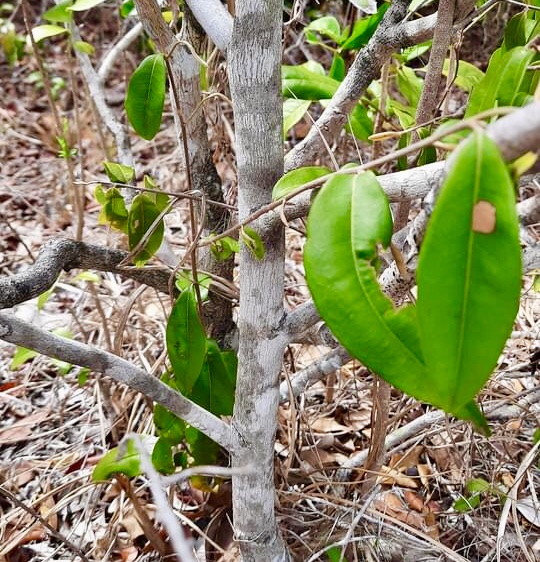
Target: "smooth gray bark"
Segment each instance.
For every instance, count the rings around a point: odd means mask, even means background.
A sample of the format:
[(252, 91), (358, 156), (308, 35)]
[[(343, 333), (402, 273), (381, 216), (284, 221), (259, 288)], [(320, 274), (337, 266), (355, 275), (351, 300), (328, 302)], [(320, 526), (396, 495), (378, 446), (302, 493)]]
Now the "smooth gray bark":
[[(284, 249), (283, 226), (278, 224), (265, 235), (266, 256), (258, 262), (243, 245), (240, 257), (239, 275), (241, 292), (238, 322), (239, 338), (237, 387), (232, 425), (237, 439), (236, 452), (233, 456), (233, 467), (256, 465), (255, 474), (233, 476), (233, 504), (235, 536), (239, 543), (244, 562), (276, 562), (288, 560), (288, 554), (278, 529), (274, 509), (275, 499), (273, 457), (279, 398), (278, 386), (285, 341), (279, 334), (279, 325), (283, 317)], [(239, 189), (238, 203), (240, 220), (270, 201), (272, 187), (283, 172), (281, 88), (280, 79), (282, 6), (280, 0), (239, 0), (236, 4), (236, 15), (228, 54), (229, 78), (234, 110)]]

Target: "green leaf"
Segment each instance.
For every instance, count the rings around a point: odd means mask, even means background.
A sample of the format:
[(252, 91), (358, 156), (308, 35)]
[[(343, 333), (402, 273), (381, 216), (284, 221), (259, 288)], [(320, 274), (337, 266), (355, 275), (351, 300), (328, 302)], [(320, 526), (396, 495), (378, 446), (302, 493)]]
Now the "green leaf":
[(105, 0), (75, 0), (75, 1), (69, 10), (76, 11), (84, 11), (96, 6), (105, 2)]
[(347, 562), (347, 558), (342, 555), (342, 548), (337, 546), (331, 546), (333, 547), (327, 549), (325, 554), (328, 558), (330, 562)]
[(256, 259), (261, 260), (264, 258), (266, 251), (264, 244), (260, 236), (255, 230), (248, 226), (245, 226), (240, 229), (240, 237), (241, 239)]
[(13, 357), (10, 365), (10, 369), (13, 370), (17, 368), (28, 361), (40, 355), (38, 352), (23, 347), (17, 346), (16, 351)]
[(120, 16), (120, 17), (124, 19), (128, 17), (134, 9), (135, 8), (134, 1), (132, 0), (123, 0), (119, 10)]
[(72, 0), (67, 0), (57, 4), (42, 14), (43, 19), (51, 22), (60, 23), (68, 23), (72, 21), (73, 17), (73, 13), (69, 8), (72, 4)]
[(457, 512), (461, 513), (465, 513), (469, 512), (473, 510), (479, 506), (481, 501), (480, 495), (477, 494), (470, 497), (460, 497), (454, 502), (453, 507)]
[(390, 4), (385, 2), (381, 5), (376, 14), (357, 20), (349, 37), (341, 46), (341, 50), (356, 50), (366, 45), (372, 36), (383, 17)]
[(135, 177), (135, 168), (121, 164), (115, 162), (105, 161), (103, 164), (106, 173), (110, 181), (113, 182), (123, 184), (130, 184)]
[[(466, 92), (470, 92), (485, 76), (483, 72), (474, 65), (468, 62), (461, 60), (458, 61), (457, 71), (454, 83)], [(449, 59), (445, 59), (443, 67), (443, 74), (448, 77), (449, 65)]]
[(225, 261), (232, 255), (239, 252), (240, 248), (238, 241), (230, 237), (226, 236), (226, 237), (221, 238), (212, 243), (210, 247), (213, 255), (218, 261)]
[(344, 59), (340, 55), (336, 53), (333, 58), (331, 67), (329, 71), (329, 77), (339, 81), (340, 83), (344, 79), (346, 72), (346, 67)]
[(491, 492), (492, 488), (491, 484), (482, 478), (472, 478), (466, 482), (466, 489), (469, 494)]
[(354, 108), (349, 116), (348, 124), (346, 126), (346, 130), (354, 135), (358, 139), (364, 141), (368, 141), (370, 135), (373, 134), (373, 121), (368, 115), (366, 108), (361, 104), (357, 104)]
[(391, 301), (382, 293), (376, 279), (374, 267), (365, 259), (359, 259), (360, 255), (373, 259), (376, 252), (375, 241), (387, 243), (391, 230), (385, 218), (382, 226), (376, 224), (373, 233), (363, 224), (364, 220), (374, 223), (369, 216), (374, 212), (381, 217), (389, 217), (389, 205), (374, 188), (379, 183), (371, 173), (363, 173), (355, 176), (343, 175), (329, 179), (315, 198), (309, 214), (307, 228), (308, 236), (304, 251), (304, 262), (308, 285), (318, 310), (333, 333), (346, 348), (369, 368), (402, 390), (422, 400), (434, 402), (437, 398), (436, 388), (426, 384), (425, 375), (418, 338), (414, 308), (394, 309)]
[(283, 136), (286, 137), (287, 132), (302, 119), (307, 112), (312, 102), (308, 100), (290, 98), (284, 100), (283, 107)]
[[(185, 422), (179, 418), (174, 414), (159, 404), (154, 404), (153, 418), (155, 427), (160, 438), (172, 445), (175, 445), (180, 443), (184, 437), (185, 431)], [(167, 382), (164, 378), (169, 376), (167, 375), (161, 379), (161, 380), (174, 388), (176, 387)]]
[(236, 377), (236, 371), (232, 372), (216, 342), (213, 340), (208, 340), (208, 350), (205, 364), (193, 388), (190, 398), (196, 403), (212, 413), (216, 415), (232, 415), (234, 400)]
[(281, 199), (301, 186), (311, 181), (332, 173), (329, 168), (322, 166), (309, 166), (295, 169), (282, 176), (274, 186), (272, 193), (272, 199), (275, 200)]
[(95, 48), (90, 43), (83, 41), (76, 41), (74, 42), (73, 43), (73, 48), (78, 51), (85, 54), (89, 55), (93, 55), (95, 51)]
[(42, 310), (49, 299), (54, 292), (55, 290), (55, 286), (52, 287), (46, 291), (40, 294), (37, 300), (37, 306), (38, 310)]
[(340, 82), (332, 78), (313, 71), (305, 64), (296, 66), (282, 65), (282, 91), (284, 97), (296, 98), (304, 100), (310, 100), (331, 99), (339, 87)]
[(412, 107), (417, 107), (420, 98), (424, 83), (424, 81), (416, 75), (415, 71), (407, 66), (403, 65), (397, 70), (397, 83), (400, 91)]
[(175, 304), (169, 317), (166, 333), (167, 350), (174, 374), (176, 384), (179, 391), (186, 395), (190, 394), (203, 366), (207, 347), (207, 341), (205, 332), (199, 317), (193, 289), (182, 291)]
[(504, 53), (500, 48), (492, 55), (484, 78), (473, 88), (466, 112), (464, 117), (470, 117), (482, 111), (498, 106), (511, 106), (516, 104), (527, 69), (534, 55), (532, 51), (524, 47), (516, 47)]
[(152, 463), (156, 470), (161, 473), (166, 475), (174, 473), (176, 468), (173, 457), (173, 446), (167, 441), (161, 438), (159, 438), (156, 442), (153, 448), (151, 457)]
[(423, 352), (430, 380), (436, 381), (441, 393), (439, 405), (448, 411), (455, 412), (474, 397), (489, 377), (509, 335), (518, 309), (521, 285), (521, 255), (515, 206), (514, 188), (505, 164), (496, 146), (491, 140), (481, 134), (474, 134), (465, 141), (456, 156), (441, 192), (428, 227), (420, 255), (417, 274), (418, 288), (417, 310)]
[(143, 60), (130, 78), (125, 102), (125, 106), (128, 118), (135, 131), (144, 139), (151, 140), (159, 130), (161, 124), (166, 88), (166, 65), (164, 55), (160, 53), (150, 55)]
[(216, 464), (219, 451), (219, 446), (214, 441), (198, 430), (192, 427), (188, 427), (186, 430), (186, 440), (188, 443), (190, 453), (193, 459), (192, 465), (211, 465)]
[(322, 44), (316, 33), (318, 33), (323, 36), (327, 37), (336, 43), (340, 44), (342, 37), (340, 26), (338, 20), (333, 16), (325, 16), (312, 21), (305, 27), (304, 31), (308, 42), (312, 44)]
[(98, 220), (98, 224), (109, 224), (113, 227), (123, 232), (127, 232), (127, 226), (128, 212), (123, 197), (117, 188), (111, 188), (105, 191), (99, 186), (97, 186), (95, 192), (96, 199), (101, 203), (100, 199), (104, 201)]
[(534, 37), (540, 34), (540, 19), (534, 19), (534, 10), (527, 10), (512, 17), (505, 26), (504, 39), (502, 46), (503, 51), (507, 51), (517, 46), (525, 46)]
[(52, 37), (65, 33), (69, 33), (67, 29), (63, 27), (57, 25), (49, 24), (45, 24), (37, 26), (32, 29), (32, 36), (35, 42), (38, 43), (43, 40)]
[[(138, 195), (133, 199), (128, 218), (128, 231), (129, 249), (133, 250), (145, 236), (156, 219), (160, 216), (160, 212), (156, 205), (147, 194), (143, 193)], [(161, 245), (164, 233), (164, 223), (162, 218), (146, 240), (143, 249), (139, 250), (133, 260), (137, 266), (142, 265), (151, 258)]]
[(134, 477), (143, 473), (140, 467), (140, 457), (138, 449), (133, 440), (129, 439), (125, 445), (121, 447), (115, 447), (110, 451), (98, 462), (93, 471), (92, 478), (94, 482), (107, 480), (116, 473), (120, 473), (130, 477)]

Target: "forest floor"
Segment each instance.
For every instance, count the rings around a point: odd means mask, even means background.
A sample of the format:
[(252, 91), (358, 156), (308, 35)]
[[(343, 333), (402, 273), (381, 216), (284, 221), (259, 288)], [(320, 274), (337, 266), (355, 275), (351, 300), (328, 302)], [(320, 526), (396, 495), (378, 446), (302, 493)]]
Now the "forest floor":
[[(537, 377), (540, 300), (537, 275), (524, 276), (523, 294), (514, 329), (490, 382), (477, 399), (488, 416), (493, 433), (488, 439), (462, 423), (391, 390), (388, 433), (392, 441), (376, 488), (366, 494), (361, 467), (350, 470), (345, 481), (338, 481), (353, 457), (367, 453), (370, 444), (373, 376), (353, 361), (325, 380), (314, 385), (297, 400), (280, 406), (276, 451), (277, 508), (284, 535), (296, 560), (328, 560), (323, 551), (331, 545), (344, 546), (345, 560), (388, 560), (522, 561), (540, 560), (540, 473), (538, 469), (540, 394)], [(0, 562), (89, 560), (131, 562), (156, 559), (167, 537), (153, 522), (156, 509), (143, 479), (118, 478), (106, 484), (91, 482), (92, 470), (99, 459), (128, 433), (153, 434), (151, 408), (144, 398), (96, 374), (0, 343)], [(10, 275), (30, 265), (45, 242), (56, 236), (73, 236), (75, 219), (65, 160), (58, 158), (52, 116), (34, 58), (29, 55), (13, 67), (0, 57), (0, 275)], [(48, 297), (16, 306), (15, 314), (42, 327), (118, 353), (150, 371), (158, 373), (163, 361), (164, 329), (171, 299), (111, 274), (75, 271), (63, 274)], [(45, 48), (49, 73), (59, 88), (55, 104), (78, 126), (71, 131), (77, 147), (76, 172), (85, 195), (84, 240), (111, 246), (126, 246), (121, 236), (98, 224), (99, 206), (93, 197), (92, 181), (104, 179), (99, 129), (73, 61), (59, 39)], [(173, 507), (190, 535), (201, 544), (213, 541), (227, 550), (221, 560), (235, 560), (230, 546), (230, 490), (225, 482), (218, 493), (209, 493), (191, 485), (171, 495)], [(182, 177), (170, 113), (168, 123), (151, 144), (134, 139), (133, 152), (141, 173), (151, 173), (164, 189), (175, 190)], [(286, 301), (292, 309), (308, 297), (302, 266), (303, 223), (287, 232)], [(217, 165), (234, 195), (234, 165), (226, 121), (231, 115), (225, 111), (213, 124)], [(329, 349), (321, 346), (294, 345), (289, 347), (283, 371), (284, 380)], [(121, 71), (107, 91), (116, 112), (121, 112), (124, 77), (137, 61), (137, 53), (127, 53)], [(184, 209), (179, 208), (168, 218), (168, 230), (179, 252), (185, 247)], [(103, 26), (95, 40), (102, 54), (120, 30)], [(353, 143), (344, 139), (337, 151), (357, 150)], [(540, 225), (531, 225), (527, 234), (538, 241)], [(207, 561), (220, 559), (207, 553)], [(302, 122), (295, 132), (302, 135)]]

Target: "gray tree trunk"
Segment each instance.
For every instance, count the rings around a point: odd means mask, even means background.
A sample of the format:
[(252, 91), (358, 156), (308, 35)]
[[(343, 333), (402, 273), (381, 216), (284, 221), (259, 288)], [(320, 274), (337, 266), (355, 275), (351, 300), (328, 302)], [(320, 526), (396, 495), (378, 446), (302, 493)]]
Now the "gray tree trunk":
[[(262, 234), (267, 253), (262, 261), (255, 259), (244, 246), (240, 256), (240, 286), (238, 374), (235, 407), (232, 423), (237, 450), (232, 459), (235, 467), (251, 465), (256, 469), (252, 474), (233, 477), (233, 503), (235, 535), (239, 542), (244, 562), (278, 562), (290, 559), (277, 527), (274, 509), (275, 497), (273, 455), (279, 397), (278, 385), (284, 348), (284, 339), (278, 336), (278, 326), (283, 317), (284, 237), (283, 228), (280, 224), (268, 232), (261, 232), (261, 224), (254, 223), (253, 227)], [(239, 217), (240, 221), (271, 200), (271, 189), (283, 171), (282, 124), (282, 106), (280, 82), (282, 7), (281, 0), (238, 0), (231, 42), (228, 52), (229, 78), (234, 110), (239, 189)]]

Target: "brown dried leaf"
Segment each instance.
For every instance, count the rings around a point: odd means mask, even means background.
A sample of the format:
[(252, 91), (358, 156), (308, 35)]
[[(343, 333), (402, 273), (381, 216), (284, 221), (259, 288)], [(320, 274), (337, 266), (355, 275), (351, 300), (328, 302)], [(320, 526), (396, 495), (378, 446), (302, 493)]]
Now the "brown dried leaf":
[(0, 429), (0, 444), (12, 444), (27, 440), (31, 437), (33, 427), (40, 424), (43, 421), (50, 415), (50, 411), (47, 408), (36, 412), (30, 415), (25, 418), (14, 423), (8, 427)]
[(346, 433), (350, 432), (350, 428), (340, 424), (334, 418), (320, 417), (315, 420), (310, 424), (311, 428), (314, 432), (321, 433)]

